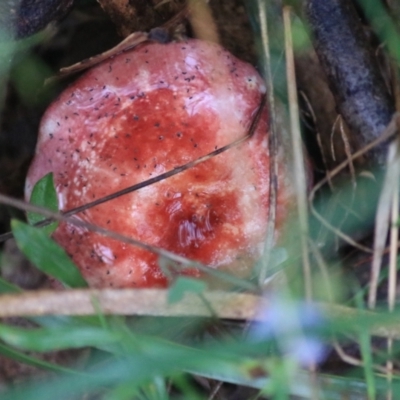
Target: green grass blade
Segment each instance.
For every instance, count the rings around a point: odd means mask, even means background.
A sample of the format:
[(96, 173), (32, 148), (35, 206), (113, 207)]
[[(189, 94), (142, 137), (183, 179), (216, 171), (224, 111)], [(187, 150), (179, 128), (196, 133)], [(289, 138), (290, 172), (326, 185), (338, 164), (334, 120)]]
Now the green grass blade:
[(7, 346), (0, 342), (0, 354), (10, 359), (32, 366), (47, 370), (54, 372), (57, 372), (69, 374), (78, 374), (78, 372), (74, 370), (60, 366), (59, 365), (44, 361), (32, 356), (27, 355), (19, 351)]
[[(49, 173), (39, 180), (35, 185), (32, 191), (30, 202), (35, 205), (44, 207), (56, 212), (58, 211), (58, 203), (56, 191), (54, 185), (53, 178), (53, 174)], [(45, 219), (41, 214), (30, 212), (27, 213), (27, 218), (30, 225), (33, 225)], [(49, 236), (57, 227), (59, 223), (56, 222), (42, 228)]]
[(9, 345), (26, 350), (43, 352), (57, 350), (76, 348), (80, 348), (90, 346), (102, 346), (117, 343), (122, 337), (117, 333), (99, 328), (87, 327), (69, 327), (53, 329), (40, 328), (38, 329), (26, 329), (0, 324), (0, 338)]
[(0, 294), (15, 293), (23, 291), (18, 287), (12, 284), (0, 277)]
[(45, 273), (57, 279), (69, 287), (75, 288), (78, 287), (86, 287), (87, 285), (80, 272), (75, 265), (69, 258), (64, 250), (50, 238), (49, 238), (45, 232), (38, 228), (32, 227), (18, 220), (13, 220), (11, 223), (12, 230), (18, 246), (28, 259), (38, 268)]
[(181, 301), (186, 293), (189, 292), (198, 294), (202, 294), (207, 288), (207, 284), (202, 280), (184, 277), (178, 277), (171, 287), (169, 288), (168, 295), (168, 303), (172, 304)]

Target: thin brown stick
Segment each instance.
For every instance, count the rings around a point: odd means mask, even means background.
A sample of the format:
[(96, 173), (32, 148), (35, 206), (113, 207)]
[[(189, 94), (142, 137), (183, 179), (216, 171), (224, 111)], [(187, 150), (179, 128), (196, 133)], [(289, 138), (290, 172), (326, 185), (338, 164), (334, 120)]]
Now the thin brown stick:
[(220, 380), (215, 386), (207, 399), (208, 400), (212, 400), (216, 399), (216, 397), (221, 388), (223, 384), (222, 380), (221, 382)]
[(344, 128), (343, 122), (343, 118), (339, 115), (338, 116), (339, 130), (341, 135), (342, 141), (344, 145), (345, 154), (349, 162), (349, 169), (353, 190), (351, 190), (351, 196), (347, 204), (343, 204), (340, 200), (339, 203), (345, 211), (341, 219), (337, 224), (336, 229), (341, 232), (341, 228), (348, 218), (349, 214), (356, 215), (353, 207), (355, 198), (356, 191), (355, 190), (357, 186), (356, 173), (353, 161), (351, 157), (352, 153), (350, 144)]
[(72, 74), (83, 71), (100, 63), (121, 53), (132, 49), (140, 44), (153, 39), (152, 33), (158, 29), (163, 29), (167, 32), (177, 25), (187, 17), (189, 12), (188, 7), (185, 6), (173, 17), (160, 27), (150, 31), (151, 32), (134, 32), (132, 33), (114, 47), (100, 54), (96, 55), (67, 67), (61, 68), (58, 74), (46, 80), (45, 85), (56, 81)]
[[(67, 217), (61, 214), (53, 212), (48, 209), (30, 204), (5, 195), (0, 194), (0, 203), (7, 205), (26, 211), (40, 214), (50, 218), (54, 221), (64, 222), (92, 231), (111, 238), (115, 240), (135, 246), (151, 252), (165, 258), (182, 266), (195, 268), (203, 272), (211, 274), (225, 280), (229, 280), (229, 274), (225, 273), (219, 273), (219, 271), (204, 265), (198, 262), (176, 254), (167, 250), (145, 243), (110, 230), (83, 221), (74, 217)], [(249, 281), (241, 280), (243, 286), (250, 290), (257, 292), (258, 291), (258, 287), (250, 282)], [(237, 281), (234, 277), (235, 282), (237, 283)]]
[[(102, 197), (91, 202), (59, 214), (64, 216), (69, 217), (81, 212), (135, 191), (156, 183), (171, 177), (185, 171), (226, 151), (243, 143), (250, 138), (251, 138), (255, 131), (261, 118), (262, 112), (266, 104), (266, 98), (264, 95), (263, 97), (253, 119), (245, 136), (234, 141), (226, 145), (192, 161), (161, 174), (155, 177)], [(35, 226), (42, 227), (47, 225), (54, 221), (51, 217), (38, 222)], [(0, 235), (0, 243), (13, 237), (12, 232), (7, 232), (7, 233)]]
[[(335, 340), (333, 345), (336, 352), (341, 359), (346, 363), (354, 366), (361, 367), (363, 366), (363, 362), (359, 359), (352, 356), (348, 355), (337, 341), (336, 342)], [(379, 365), (373, 364), (373, 366), (374, 370), (380, 373), (386, 374), (387, 373), (387, 369), (386, 368)]]
[(352, 155), (351, 148), (349, 141), (349, 140), (344, 129), (343, 120), (343, 118), (339, 115), (340, 121), (339, 119), (339, 123), (340, 127), (339, 128), (341, 135), (342, 140), (344, 145), (345, 153), (349, 163), (349, 169), (352, 180), (353, 185), (356, 185), (356, 176), (355, 169), (352, 157), (350, 156)]
[(79, 62), (67, 67), (61, 68), (58, 74), (53, 77), (46, 79), (45, 85), (50, 84), (58, 80), (68, 76), (75, 73), (83, 71), (100, 63), (118, 54), (131, 49), (148, 40), (149, 36), (147, 32), (134, 32), (114, 47), (102, 53), (83, 60)]
[(340, 114), (338, 114), (335, 120), (331, 129), (331, 133), (330, 138), (331, 155), (333, 160), (336, 161), (336, 155), (334, 145), (334, 137), (336, 129), (337, 124), (340, 118)]
[[(298, 91), (306, 105), (309, 113), (311, 117), (314, 124), (314, 128), (316, 131), (316, 138), (318, 146), (322, 160), (323, 166), (323, 170), (325, 171), (328, 169), (327, 164), (328, 166), (327, 158), (322, 143), (322, 139), (321, 134), (318, 130), (317, 118), (309, 99), (303, 91)], [(332, 138), (336, 124), (336, 121), (335, 121), (332, 128), (331, 141), (331, 149), (333, 160), (335, 160), (335, 156), (334, 151)], [(331, 182), (329, 182), (329, 186), (333, 189), (333, 186)]]
[[(400, 124), (400, 113), (395, 113), (391, 121), (386, 128), (382, 133), (381, 136), (353, 154), (351, 158), (354, 160), (362, 156), (375, 147), (391, 138), (395, 135)], [(332, 170), (327, 173), (327, 176), (317, 183), (312, 190), (309, 197), (310, 201), (314, 199), (316, 192), (323, 186), (331, 179), (340, 173), (344, 169), (348, 166), (349, 160), (345, 160), (340, 164)]]
[[(361, 250), (368, 253), (372, 253), (371, 249), (358, 243), (348, 236), (338, 230), (327, 221), (325, 219), (314, 207), (313, 203), (316, 193), (327, 183), (344, 169), (348, 166), (349, 160), (345, 160), (332, 170), (328, 172), (326, 177), (316, 184), (310, 193), (309, 198), (310, 208), (312, 213), (322, 224), (348, 243)], [(351, 159), (354, 160), (365, 154), (373, 148), (393, 137), (396, 134), (400, 120), (400, 114), (396, 113), (380, 137), (376, 139), (369, 144), (352, 155)]]

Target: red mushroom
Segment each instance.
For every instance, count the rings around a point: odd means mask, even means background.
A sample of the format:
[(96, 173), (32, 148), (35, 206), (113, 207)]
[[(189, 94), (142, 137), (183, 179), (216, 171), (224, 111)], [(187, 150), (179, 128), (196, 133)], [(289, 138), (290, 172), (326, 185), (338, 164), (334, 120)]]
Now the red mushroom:
[[(166, 44), (147, 43), (113, 58), (91, 69), (71, 86), (49, 107), (42, 120), (36, 154), (27, 178), (25, 197), (29, 198), (33, 185), (47, 173), (53, 172), (60, 210), (65, 211), (87, 203), (185, 164), (245, 136), (265, 92), (264, 83), (253, 67), (237, 59), (218, 45), (196, 40)], [(175, 176), (77, 214), (81, 219), (214, 267), (230, 271), (244, 277), (262, 253), (269, 207), (269, 191), (268, 114), (264, 110), (254, 135), (243, 143)], [(92, 287), (165, 287), (168, 283), (158, 264), (158, 257), (153, 253), (62, 222), (53, 235), (72, 257)], [(283, 204), (289, 192), (285, 182), (279, 195)], [(201, 274), (193, 269), (187, 273), (197, 276)], [(278, 209), (278, 219), (283, 217)]]

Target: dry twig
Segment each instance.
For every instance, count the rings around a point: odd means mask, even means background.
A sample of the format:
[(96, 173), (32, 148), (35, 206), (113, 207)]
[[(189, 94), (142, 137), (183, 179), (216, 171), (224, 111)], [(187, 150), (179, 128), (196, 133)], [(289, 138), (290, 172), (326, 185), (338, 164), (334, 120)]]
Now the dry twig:
[(181, 302), (169, 304), (168, 299), (168, 290), (160, 289), (77, 289), (73, 290), (56, 291), (44, 290), (19, 294), (9, 294), (0, 296), (0, 317), (55, 315), (92, 315), (101, 312), (105, 314), (130, 315), (173, 316), (188, 316), (211, 317), (210, 309), (211, 305), (214, 314), (220, 318), (224, 318), (237, 320), (258, 319), (257, 314), (259, 309), (268, 307), (268, 301), (261, 297), (249, 294), (221, 292), (205, 292), (201, 297), (195, 294), (187, 293)]
[(392, 207), (392, 203), (394, 192), (398, 186), (398, 181), (400, 178), (400, 143), (398, 139), (390, 144), (388, 157), (387, 160), (387, 167), (383, 185), (379, 200), (375, 221), (374, 250), (371, 271), (370, 287), (368, 301), (369, 308), (374, 308), (376, 303), (376, 296), (379, 280), (380, 270), (388, 232), (390, 218), (390, 214)]
[[(372, 250), (356, 242), (352, 238), (338, 230), (327, 221), (325, 219), (314, 207), (313, 203), (316, 193), (327, 183), (348, 166), (349, 160), (345, 160), (335, 168), (327, 173), (326, 177), (316, 184), (310, 193), (309, 198), (310, 208), (312, 213), (322, 224), (348, 243), (361, 250), (368, 253), (372, 253)], [(389, 124), (379, 138), (375, 139), (369, 144), (352, 155), (351, 159), (354, 160), (367, 153), (368, 151), (391, 138), (396, 134), (398, 125), (400, 122), (400, 114), (396, 113)]]

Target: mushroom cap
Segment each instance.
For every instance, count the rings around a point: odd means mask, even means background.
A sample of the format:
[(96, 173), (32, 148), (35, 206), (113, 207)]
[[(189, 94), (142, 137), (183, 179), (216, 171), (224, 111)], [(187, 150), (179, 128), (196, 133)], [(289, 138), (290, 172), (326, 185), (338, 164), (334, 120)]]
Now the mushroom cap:
[[(148, 179), (197, 159), (246, 135), (265, 92), (264, 82), (253, 67), (237, 59), (218, 45), (193, 39), (169, 44), (146, 43), (112, 58), (91, 69), (61, 94), (49, 107), (42, 119), (36, 153), (26, 181), (26, 195), (28, 199), (35, 183), (49, 172), (53, 172), (60, 210), (66, 211)], [(80, 219), (214, 267), (233, 272), (239, 276), (247, 276), (253, 264), (261, 255), (266, 232), (269, 207), (270, 165), (268, 146), (268, 113), (264, 110), (253, 136), (241, 144), (174, 176), (84, 211), (76, 215)], [(165, 287), (169, 283), (159, 266), (158, 256), (148, 251), (66, 223), (60, 223), (54, 234), (55, 240), (67, 250), (91, 287)], [(194, 268), (181, 270), (184, 275), (201, 276), (200, 272)], [(287, 184), (282, 184), (278, 196), (287, 198)], [(284, 213), (278, 210), (278, 221)]]

